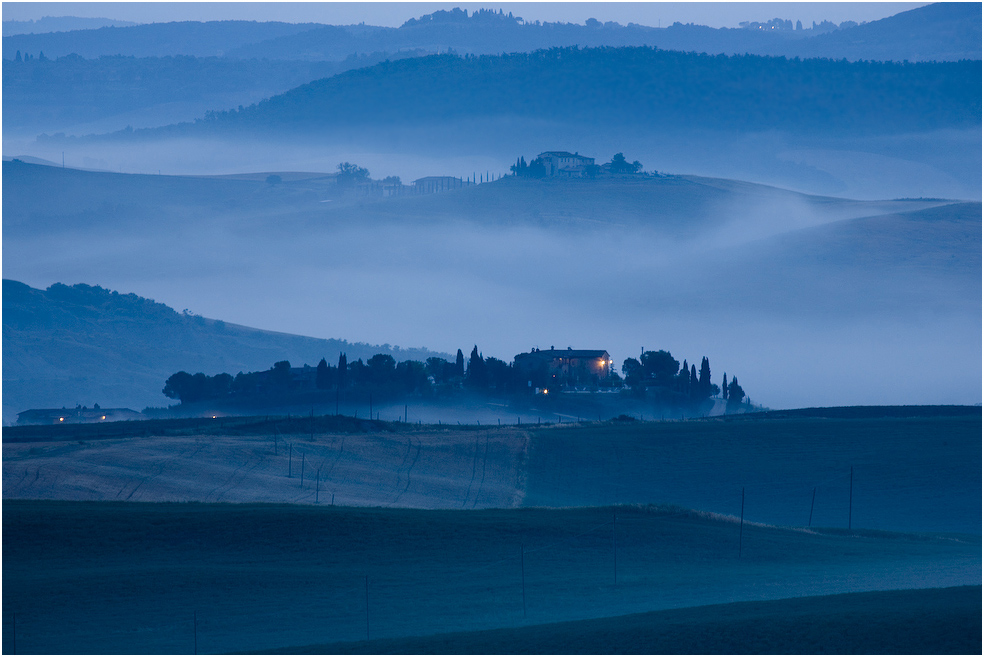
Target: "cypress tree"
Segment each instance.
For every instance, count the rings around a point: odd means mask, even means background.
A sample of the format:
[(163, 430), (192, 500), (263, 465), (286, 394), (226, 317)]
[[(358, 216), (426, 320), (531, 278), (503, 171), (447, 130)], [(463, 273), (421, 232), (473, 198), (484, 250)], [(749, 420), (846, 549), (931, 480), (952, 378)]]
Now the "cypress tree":
[(699, 396), (701, 399), (710, 397), (711, 391), (711, 375), (709, 365), (709, 361), (707, 357), (703, 357), (699, 374)]
[(691, 365), (690, 382), (690, 389), (691, 397), (695, 398), (699, 397), (699, 381), (695, 364)]
[(455, 366), (455, 376), (462, 377), (464, 376), (464, 357), (462, 352), (459, 348), (457, 351)]
[(338, 387), (340, 388), (344, 385), (347, 368), (347, 357), (345, 353), (340, 353), (338, 364)]
[(331, 382), (330, 369), (324, 357), (322, 358), (317, 367), (316, 376), (316, 388), (320, 390), (329, 389)]
[(728, 385), (726, 372), (724, 372), (721, 388), (722, 396), (724, 400), (728, 400)]

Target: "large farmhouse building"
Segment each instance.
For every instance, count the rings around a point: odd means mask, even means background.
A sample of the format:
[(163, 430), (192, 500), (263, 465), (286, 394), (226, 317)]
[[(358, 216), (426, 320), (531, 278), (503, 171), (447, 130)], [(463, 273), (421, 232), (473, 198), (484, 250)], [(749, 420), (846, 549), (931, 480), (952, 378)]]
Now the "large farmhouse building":
[(613, 361), (606, 350), (575, 350), (571, 348), (564, 350), (557, 350), (552, 347), (548, 350), (534, 349), (530, 352), (516, 355), (514, 359), (514, 366), (529, 382), (529, 386), (544, 387), (565, 387), (570, 388), (598, 386), (611, 376)]
[(581, 156), (577, 153), (571, 153), (564, 151), (549, 151), (538, 154), (538, 158), (543, 162), (548, 177), (558, 176), (575, 177), (582, 177), (585, 172), (585, 168), (590, 165), (594, 165), (594, 158)]

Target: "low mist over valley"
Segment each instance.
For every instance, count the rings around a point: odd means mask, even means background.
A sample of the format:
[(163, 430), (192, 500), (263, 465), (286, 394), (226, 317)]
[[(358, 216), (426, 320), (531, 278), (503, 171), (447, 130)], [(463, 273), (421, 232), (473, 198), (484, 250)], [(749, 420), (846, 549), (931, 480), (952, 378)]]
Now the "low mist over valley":
[[(33, 286), (90, 281), (235, 324), (321, 338), (421, 346), (448, 353), (474, 345), (508, 363), (516, 353), (550, 346), (607, 349), (618, 365), (645, 348), (730, 364), (756, 401), (769, 407), (934, 402), (974, 403), (981, 393), (974, 363), (980, 354), (980, 204), (939, 200), (851, 201), (717, 179), (673, 176), (560, 180), (511, 177), (432, 194), (367, 197), (323, 174), (223, 178), (156, 176), (86, 172), (5, 161), (5, 275)], [(305, 362), (337, 358), (339, 349), (326, 349)]]

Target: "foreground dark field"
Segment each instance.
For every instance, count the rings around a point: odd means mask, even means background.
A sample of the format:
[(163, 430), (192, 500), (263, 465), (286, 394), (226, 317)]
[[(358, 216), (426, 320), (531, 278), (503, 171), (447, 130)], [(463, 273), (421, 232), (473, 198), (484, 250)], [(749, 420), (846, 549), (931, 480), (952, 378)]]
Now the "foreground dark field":
[(270, 652), (293, 654), (975, 654), (981, 651), (981, 586), (859, 593), (758, 602), (717, 605), (529, 627), (441, 635), (426, 637), (311, 646)]
[(97, 503), (6, 500), (3, 517), (4, 652), (31, 653), (161, 653), (230, 652), (363, 640), (367, 632), (366, 577), (368, 581), (368, 637), (386, 638), (522, 626), (711, 604), (870, 590), (980, 585), (980, 535), (908, 535), (860, 530), (797, 530), (758, 525), (672, 507), (577, 508), (450, 511), (269, 505)]

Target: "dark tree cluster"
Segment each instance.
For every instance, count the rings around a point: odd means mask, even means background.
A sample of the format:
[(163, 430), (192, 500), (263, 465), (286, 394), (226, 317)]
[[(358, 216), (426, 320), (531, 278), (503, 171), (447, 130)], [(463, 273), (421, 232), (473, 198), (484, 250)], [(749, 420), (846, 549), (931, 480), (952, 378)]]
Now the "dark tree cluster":
[(513, 166), (509, 167), (512, 173), (519, 177), (534, 178), (544, 178), (546, 175), (546, 170), (545, 163), (539, 158), (534, 159), (528, 165), (522, 155)]
[(924, 130), (979, 125), (981, 113), (981, 62), (879, 62), (689, 53), (645, 47), (567, 47), (492, 56), (458, 56), (447, 54), (385, 62), (315, 81), (243, 109), (210, 114), (205, 123), (213, 127), (250, 125), (309, 131), (322, 126), (368, 125), (383, 121), (398, 124), (491, 116), (522, 118), (561, 116), (572, 123), (640, 125), (670, 128), (697, 127), (708, 130), (831, 130), (863, 134), (915, 129)]
[(658, 401), (680, 405), (698, 406), (703, 402), (719, 394), (728, 402), (728, 408), (732, 410), (740, 406), (746, 395), (735, 379), (728, 385), (726, 373), (721, 387), (711, 382), (711, 373), (708, 357), (703, 357), (699, 369), (685, 360), (682, 365), (667, 351), (644, 351), (639, 359), (629, 358), (623, 362), (622, 371), (625, 377), (625, 381), (635, 392), (643, 394), (647, 391), (651, 391)]
[(225, 373), (210, 376), (200, 373), (177, 372), (167, 379), (163, 392), (168, 397), (186, 403), (226, 399), (280, 398), (301, 392), (332, 391), (355, 393), (373, 393), (379, 399), (409, 395), (427, 397), (444, 395), (460, 389), (482, 392), (506, 393), (518, 389), (520, 382), (511, 365), (493, 357), (484, 358), (475, 345), (467, 362), (460, 348), (454, 362), (438, 357), (428, 358), (426, 362), (410, 360), (398, 362), (389, 354), (377, 354), (365, 361), (361, 359), (349, 362), (345, 353), (340, 353), (337, 365), (332, 366), (323, 357), (315, 367), (292, 368), (288, 361), (280, 361), (268, 370), (238, 374), (234, 377)]
[[(447, 397), (466, 392), (478, 395), (504, 396), (529, 393), (534, 388), (574, 385), (573, 381), (563, 382), (546, 371), (523, 370), (495, 357), (485, 357), (475, 344), (467, 359), (460, 348), (453, 361), (431, 356), (424, 362), (409, 360), (398, 362), (390, 354), (377, 354), (366, 360), (348, 361), (346, 353), (340, 353), (336, 365), (332, 365), (323, 357), (315, 367), (294, 367), (286, 360), (277, 362), (268, 370), (231, 375), (224, 373), (210, 376), (179, 371), (167, 379), (163, 391), (167, 397), (189, 403), (213, 400), (265, 400), (288, 401), (295, 395), (342, 395), (348, 398), (371, 394), (378, 400), (412, 397), (423, 398)], [(699, 368), (684, 361), (682, 365), (667, 351), (644, 351), (639, 359), (629, 358), (623, 362), (624, 384), (630, 387), (632, 394), (655, 397), (656, 401), (668, 406), (697, 409), (707, 400), (720, 394), (727, 400), (729, 411), (740, 407), (746, 395), (734, 377), (729, 385), (726, 373), (720, 387), (712, 383), (709, 360), (703, 357)], [(594, 384), (622, 388), (623, 381), (612, 371), (609, 377)]]
[(619, 152), (614, 155), (612, 159), (607, 165), (608, 170), (613, 174), (632, 174), (639, 173), (643, 166), (638, 160), (628, 163), (623, 153)]

